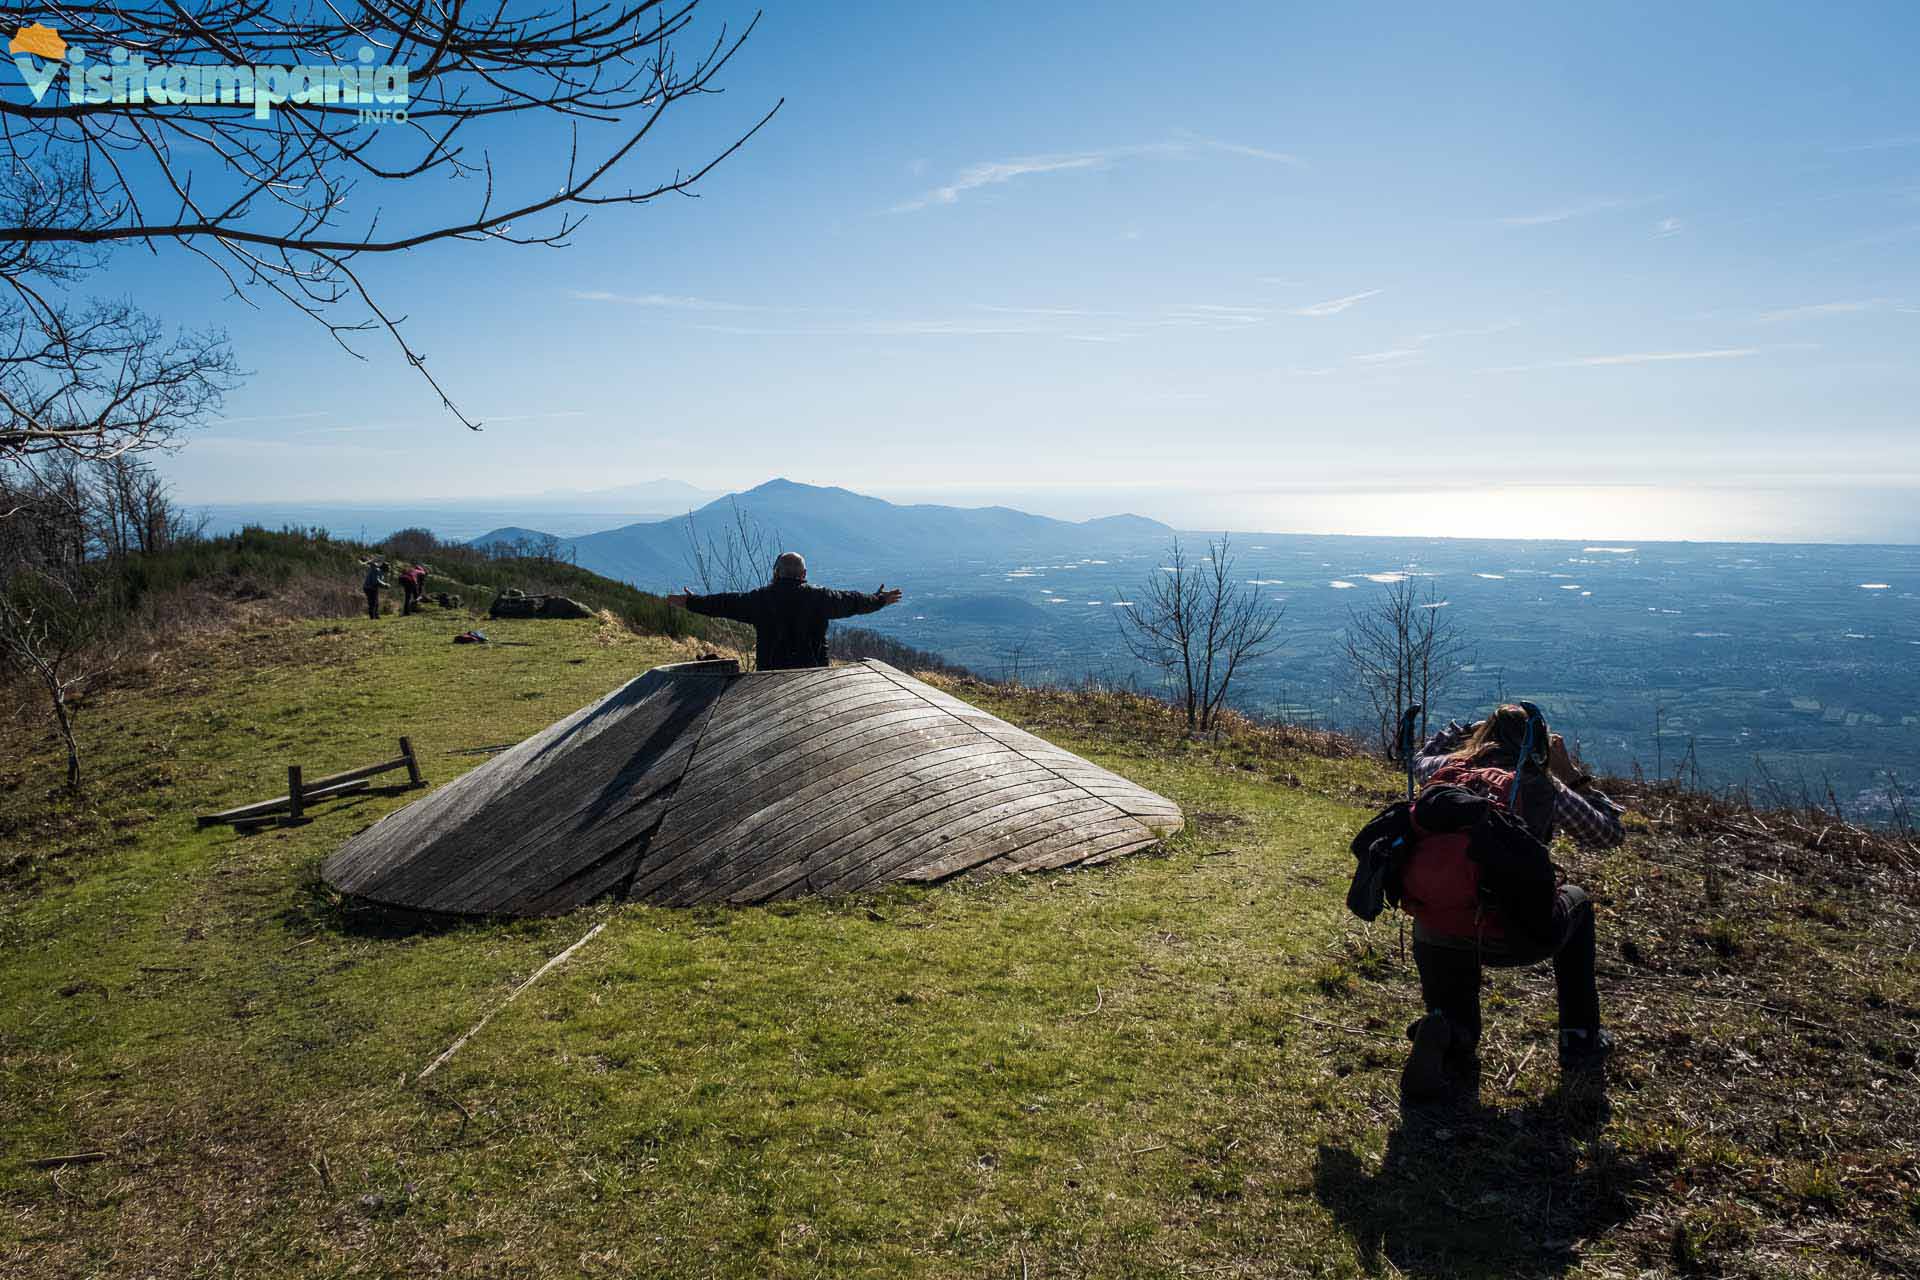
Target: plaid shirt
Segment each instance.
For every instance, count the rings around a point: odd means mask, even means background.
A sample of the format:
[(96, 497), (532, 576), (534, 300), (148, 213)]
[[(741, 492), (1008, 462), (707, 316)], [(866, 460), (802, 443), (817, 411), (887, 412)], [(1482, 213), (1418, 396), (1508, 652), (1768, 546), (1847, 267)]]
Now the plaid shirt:
[[(1625, 840), (1625, 830), (1620, 818), (1622, 808), (1597, 789), (1578, 793), (1553, 776), (1554, 799), (1553, 816), (1556, 829), (1565, 831), (1581, 846), (1599, 849), (1617, 846)], [(1451, 761), (1451, 752), (1459, 746), (1471, 731), (1471, 726), (1461, 726), (1456, 722), (1448, 724), (1414, 754), (1414, 776), (1422, 785), (1434, 773)]]

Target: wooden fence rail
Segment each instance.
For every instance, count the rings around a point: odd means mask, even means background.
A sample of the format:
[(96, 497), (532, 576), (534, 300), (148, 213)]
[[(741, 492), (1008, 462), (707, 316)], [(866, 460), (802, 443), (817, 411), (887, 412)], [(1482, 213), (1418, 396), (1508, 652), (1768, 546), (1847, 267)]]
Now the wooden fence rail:
[(388, 760), (306, 781), (300, 765), (288, 766), (288, 794), (211, 814), (197, 816), (199, 829), (222, 824), (241, 826), (258, 824), (275, 818), (288, 825), (305, 821), (305, 807), (314, 801), (367, 790), (371, 777), (405, 768), (409, 776), (409, 787), (426, 786), (410, 739), (402, 736), (399, 740), (400, 755)]

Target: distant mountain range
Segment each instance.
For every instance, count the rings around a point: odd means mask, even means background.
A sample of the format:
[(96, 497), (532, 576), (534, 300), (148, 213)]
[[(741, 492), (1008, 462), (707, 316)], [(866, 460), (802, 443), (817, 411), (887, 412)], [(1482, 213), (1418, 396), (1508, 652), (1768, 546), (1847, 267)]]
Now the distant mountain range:
[[(1081, 555), (1125, 545), (1162, 541), (1173, 532), (1169, 526), (1135, 515), (1119, 515), (1073, 523), (1001, 507), (967, 508), (925, 504), (898, 505), (836, 487), (818, 487), (778, 478), (744, 492), (709, 502), (686, 517), (638, 523), (559, 541), (581, 566), (650, 590), (670, 589), (691, 581), (690, 552), (694, 539), (723, 543), (740, 516), (769, 533), (771, 542), (807, 556), (813, 577), (926, 574), (947, 567), (959, 570), (990, 562)], [(471, 539), (476, 544), (545, 539), (545, 532), (508, 526)]]
[(190, 509), (205, 517), (209, 534), (222, 535), (250, 526), (320, 528), (365, 541), (380, 541), (401, 528), (424, 527), (450, 542), (497, 535), (505, 524), (524, 532), (545, 531), (568, 538), (631, 523), (667, 520), (708, 503), (723, 495), (672, 479), (657, 479), (598, 490), (555, 489), (533, 494), (439, 498), (371, 499), (190, 503)]

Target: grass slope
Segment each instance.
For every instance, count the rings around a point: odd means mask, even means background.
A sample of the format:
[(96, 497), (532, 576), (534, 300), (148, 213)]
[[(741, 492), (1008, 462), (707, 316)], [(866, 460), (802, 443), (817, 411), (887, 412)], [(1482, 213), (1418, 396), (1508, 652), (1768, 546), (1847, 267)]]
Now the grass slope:
[[(198, 541), (155, 554), (136, 556), (104, 566), (101, 571), (117, 581), (117, 598), (128, 613), (157, 612), (168, 621), (211, 616), (222, 626), (231, 615), (328, 617), (359, 614), (365, 609), (361, 587), (368, 554), (385, 554), (396, 574), (409, 557), (394, 551), (336, 539), (319, 530), (249, 528), (229, 536)], [(425, 588), (462, 595), (464, 607), (484, 611), (499, 592), (514, 587), (532, 594), (566, 594), (596, 611), (609, 610), (638, 633), (709, 638), (737, 646), (747, 634), (736, 626), (669, 608), (662, 598), (557, 559), (493, 557), (462, 545), (441, 545), (417, 553), (433, 570)], [(402, 595), (396, 586), (382, 597), (383, 610), (397, 613)]]
[[(1393, 785), (1370, 763), (1298, 754), (1252, 733), (1213, 747), (1182, 744), (1146, 702), (953, 686), (958, 692), (1179, 800), (1193, 822), (1164, 852), (1102, 869), (740, 910), (599, 909), (552, 921), (428, 925), (337, 903), (315, 879), (321, 858), (406, 793), (324, 803), (311, 825), (248, 836), (193, 830), (191, 814), (277, 792), (289, 761), (320, 773), (381, 758), (405, 731), (439, 783), (656, 662), (689, 656), (690, 646), (595, 623), (491, 623), (499, 647), (451, 647), (464, 617), (266, 626), (196, 649), (101, 697), (82, 721), (100, 782), (84, 807), (53, 798), (47, 741), (10, 727), (0, 784), (0, 1095), (0, 1275), (159, 1276), (1469, 1275), (1695, 1273), (1865, 1275), (1915, 1266), (1914, 916), (1870, 867), (1847, 880), (1725, 843), (1704, 882), (1699, 839), (1646, 828), (1624, 852), (1574, 865), (1603, 901), (1608, 994), (1628, 1049), (1608, 1105), (1590, 1092), (1562, 1096), (1550, 1054), (1551, 980), (1538, 973), (1494, 979), (1482, 1104), (1400, 1117), (1395, 1088), (1414, 984), (1389, 925), (1365, 928), (1343, 914), (1347, 837)], [(539, 966), (603, 919), (606, 931), (490, 1023), (423, 1088), (407, 1081)], [(33, 1158), (93, 1152), (104, 1160), (43, 1168)]]

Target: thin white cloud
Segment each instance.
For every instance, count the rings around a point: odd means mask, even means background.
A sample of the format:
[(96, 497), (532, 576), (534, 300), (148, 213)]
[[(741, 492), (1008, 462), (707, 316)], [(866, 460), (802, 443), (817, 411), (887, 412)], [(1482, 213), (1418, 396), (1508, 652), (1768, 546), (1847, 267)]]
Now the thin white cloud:
[(218, 426), (306, 420), (327, 416), (327, 411), (310, 411), (287, 414), (231, 417), (215, 420), (211, 425)]
[(856, 336), (879, 337), (957, 336), (966, 337), (989, 336), (1044, 335), (1052, 332), (1042, 326), (986, 322), (947, 318), (904, 318), (838, 325), (773, 327), (700, 323), (691, 326), (699, 331), (739, 336), (784, 337)]
[(1306, 317), (1323, 317), (1339, 314), (1366, 300), (1379, 295), (1384, 290), (1374, 289), (1294, 309), (1292, 315)]
[(1867, 312), (1887, 309), (1906, 310), (1892, 300), (1883, 298), (1837, 301), (1784, 308), (1762, 313), (1761, 320), (1770, 322), (1796, 318)]
[(337, 426), (305, 429), (292, 433), (295, 439), (319, 436), (381, 432), (397, 429), (389, 425), (360, 425), (358, 426)]
[(1104, 167), (1109, 161), (1109, 152), (1092, 152), (1083, 154), (1030, 156), (1011, 160), (977, 164), (961, 171), (951, 183), (936, 188), (913, 200), (894, 206), (891, 212), (909, 212), (935, 205), (952, 205), (966, 192), (989, 186), (999, 185), (1027, 176)]
[(1833, 153), (1852, 153), (1899, 149), (1920, 146), (1920, 136), (1904, 136), (1887, 138), (1831, 148)]
[(1300, 159), (1293, 154), (1249, 144), (1189, 135), (1173, 141), (1106, 147), (1079, 152), (1040, 154), (975, 164), (960, 171), (952, 181), (890, 208), (889, 213), (902, 213), (958, 203), (965, 193), (1031, 176), (1103, 168), (1117, 159), (1144, 155), (1190, 153), (1196, 150), (1210, 150), (1277, 163), (1298, 164)]
[(943, 312), (891, 313), (838, 306), (791, 306), (732, 302), (686, 295), (638, 294), (576, 290), (569, 296), (585, 302), (623, 304), (669, 312), (689, 312), (684, 322), (702, 332), (752, 337), (897, 336), (1020, 336), (1049, 337), (1082, 342), (1122, 342), (1159, 329), (1182, 328), (1227, 334), (1270, 320), (1274, 313), (1266, 307), (1203, 301), (1172, 303), (1124, 310), (1072, 305), (1031, 305), (1020, 303), (957, 303)]
[(1455, 338), (1485, 336), (1501, 333), (1517, 328), (1521, 323), (1517, 320), (1507, 320), (1488, 325), (1445, 330), (1418, 334), (1407, 340), (1407, 345), (1424, 346), (1435, 341)]
[(1760, 354), (1762, 349), (1748, 347), (1686, 351), (1629, 353), (1586, 357), (1573, 359), (1491, 369), (1486, 372), (1508, 373), (1563, 368), (1624, 366), (1668, 362), (1680, 362), (1747, 358)]
[(1264, 322), (1271, 316), (1265, 309), (1223, 304), (1191, 303), (1171, 307), (1157, 319), (1149, 319), (1145, 323), (1165, 327), (1206, 327), (1218, 330), (1227, 330)]
[(1270, 313), (1260, 308), (1214, 303), (1189, 303), (1133, 312), (1086, 308), (975, 304), (957, 315), (879, 316), (803, 325), (771, 326), (711, 321), (692, 325), (701, 331), (739, 336), (834, 336), (899, 337), (953, 336), (964, 337), (1009, 336), (1049, 337), (1080, 342), (1123, 342), (1162, 328), (1188, 328), (1214, 332), (1234, 332), (1270, 319)]
[(1657, 238), (1668, 238), (1676, 235), (1684, 230), (1684, 224), (1678, 217), (1667, 217), (1656, 222), (1653, 234)]
[(1034, 307), (979, 304), (974, 304), (974, 309), (990, 313), (1016, 315), (1058, 317), (1075, 317), (1110, 316), (1118, 314), (1114, 312), (1062, 307)]
[(705, 311), (741, 311), (766, 309), (755, 306), (689, 296), (657, 293), (637, 294), (624, 294), (603, 290), (572, 290), (569, 296), (579, 301), (612, 303), (651, 308)]
[(1512, 227), (1530, 227), (1560, 223), (1597, 213), (1643, 202), (1618, 199), (1607, 199), (1538, 213), (1503, 217), (1496, 220), (1501, 225)]
[(1202, 145), (1218, 151), (1286, 164), (1301, 164), (1300, 158), (1293, 154), (1256, 146), (1216, 140), (1205, 140)]
[(1401, 347), (1360, 354), (1349, 357), (1352, 362), (1370, 365), (1381, 365), (1405, 360), (1422, 355), (1421, 349), (1415, 347)]

